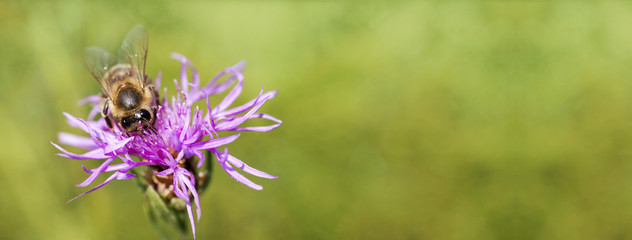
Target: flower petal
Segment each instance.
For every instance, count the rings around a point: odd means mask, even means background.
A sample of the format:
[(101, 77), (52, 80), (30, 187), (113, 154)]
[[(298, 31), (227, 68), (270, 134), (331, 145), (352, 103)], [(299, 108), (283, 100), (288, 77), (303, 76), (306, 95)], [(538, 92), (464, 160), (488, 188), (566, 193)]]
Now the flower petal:
[(222, 167), (231, 177), (245, 185), (256, 190), (260, 190), (263, 189), (261, 185), (256, 184), (245, 177), (234, 169), (227, 160), (228, 156), (229, 156), (228, 151), (226, 148), (224, 156), (220, 156), (218, 151), (214, 151), (215, 154), (218, 160), (218, 161)]
[[(239, 168), (252, 175), (263, 178), (273, 179), (277, 178), (277, 177), (251, 167), (246, 164), (232, 155), (228, 155), (228, 156), (227, 160), (236, 167)], [(221, 150), (217, 152), (221, 153)]]
[(92, 174), (81, 183), (76, 185), (76, 186), (80, 187), (84, 187), (90, 185), (98, 176), (100, 174), (104, 171), (109, 164), (110, 163), (116, 158), (112, 157), (103, 162), (100, 166), (92, 171)]
[[(131, 164), (123, 163), (119, 163), (121, 164), (109, 165), (107, 167), (103, 172), (105, 172), (118, 171), (129, 167), (130, 165)], [(83, 170), (87, 173), (93, 173), (98, 168), (92, 169), (88, 169), (84, 167), (86, 166), (82, 164), (82, 166)], [(139, 163), (143, 165), (147, 165), (149, 164)], [(141, 166), (139, 165), (133, 165), (136, 166)]]
[(205, 162), (206, 160), (205, 154), (198, 150), (195, 150), (194, 153), (194, 155), (198, 157), (199, 161), (198, 160), (197, 168), (201, 168)]
[(240, 135), (241, 134), (236, 134), (234, 135), (233, 135), (221, 138), (214, 139), (207, 141), (199, 142), (191, 145), (191, 149), (197, 150), (201, 149), (206, 150), (219, 147), (220, 146), (230, 143), (237, 139)]
[(110, 182), (114, 179), (118, 177), (119, 173), (120, 172), (117, 172), (113, 174), (107, 179), (105, 181), (94, 188), (81, 194), (66, 202), (67, 204), (73, 201), (78, 198), (96, 190), (104, 186)]
[(69, 114), (64, 112), (63, 115), (66, 116), (69, 125), (75, 127), (80, 128), (84, 131), (89, 133), (91, 138), (92, 138), (93, 142), (101, 147), (103, 147), (105, 143), (102, 142), (102, 139), (99, 139), (97, 135), (98, 135), (97, 131), (96, 131), (91, 127), (89, 123), (84, 120), (80, 118), (75, 117)]
[(165, 176), (173, 173), (175, 171), (171, 168), (169, 168), (159, 172), (153, 171), (155, 175)]
[(78, 102), (79, 105), (83, 105), (87, 103), (91, 103), (95, 105), (99, 104), (102, 98), (100, 94), (95, 94), (97, 95), (91, 95), (78, 101)]
[[(194, 216), (193, 216), (191, 203), (189, 199), (188, 194), (186, 194), (186, 196), (181, 197), (186, 203), (187, 212), (189, 217), (192, 230), (195, 240), (195, 225)], [(184, 193), (188, 193), (186, 186), (187, 179), (180, 176), (174, 176), (174, 182), (176, 180), (175, 179), (179, 179), (179, 184), (181, 188), (182, 188)], [(175, 191), (175, 186), (174, 189)]]
[(181, 183), (183, 183), (187, 186), (188, 190), (193, 196), (194, 201), (195, 203), (197, 219), (198, 221), (200, 220), (201, 212), (201, 208), (200, 203), (199, 196), (194, 186), (195, 184), (194, 179), (192, 176), (192, 174), (185, 169), (182, 169), (182, 171), (186, 171), (192, 177), (188, 180), (185, 175), (179, 174), (181, 175), (177, 176), (181, 178)]
[(129, 142), (133, 139), (134, 139), (134, 137), (130, 137), (122, 140), (121, 141), (114, 144), (110, 144), (105, 147), (104, 150), (106, 154), (108, 154), (116, 151), (122, 148)]
[(64, 132), (60, 132), (58, 135), (59, 142), (62, 144), (90, 150), (91, 150), (95, 149), (100, 147), (92, 141), (92, 139), (88, 137), (79, 136), (72, 134)]
[(240, 125), (248, 119), (270, 98), (264, 98), (264, 99), (254, 106), (244, 115), (235, 118), (231, 120), (229, 120), (223, 121), (217, 124), (216, 127), (217, 131), (228, 131), (235, 130), (236, 127)]
[(282, 124), (282, 121), (270, 115), (261, 113), (259, 113), (251, 116), (249, 119), (258, 118), (262, 118), (270, 120), (277, 122), (277, 124), (275, 124), (267, 126), (260, 126), (250, 127), (236, 128), (235, 131), (249, 131), (262, 132), (266, 132), (274, 129), (278, 127)]
[[(210, 95), (218, 94), (224, 91), (238, 78), (236, 75), (241, 73), (245, 67), (245, 61), (241, 60), (239, 63), (232, 67), (227, 68), (219, 73), (205, 86), (199, 91), (193, 94), (193, 93), (189, 97), (186, 102), (189, 106), (201, 99)], [(219, 84), (215, 84), (220, 78), (229, 73), (232, 73), (225, 82)]]
[(115, 178), (118, 180), (125, 180), (130, 179), (136, 177), (136, 175), (131, 173), (123, 173), (119, 172), (118, 176)]
[(161, 84), (161, 79), (162, 75), (161, 72), (158, 72), (156, 77), (154, 83), (155, 90), (159, 91)]
[(108, 158), (108, 156), (104, 154), (103, 149), (101, 148), (95, 149), (83, 154), (77, 154), (69, 152), (52, 142), (51, 143), (51, 144), (63, 153), (56, 155), (61, 156), (67, 158), (80, 160), (87, 159), (103, 159)]
[(271, 91), (261, 95), (262, 92), (254, 99), (245, 104), (242, 105), (225, 111), (219, 112), (214, 113), (216, 118), (230, 116), (232, 116), (246, 111), (257, 104), (258, 104), (260, 100), (264, 99), (268, 100), (273, 98), (277, 95), (278, 91)]
[(236, 98), (241, 94), (243, 87), (243, 83), (244, 79), (242, 74), (241, 76), (241, 73), (237, 72), (235, 73), (238, 79), (238, 82), (232, 90), (224, 98), (216, 107), (213, 112), (217, 112), (222, 111), (224, 110), (233, 103)]
[(102, 112), (102, 110), (100, 106), (96, 105), (91, 109), (91, 110), (87, 118), (87, 120), (94, 120), (94, 118)]

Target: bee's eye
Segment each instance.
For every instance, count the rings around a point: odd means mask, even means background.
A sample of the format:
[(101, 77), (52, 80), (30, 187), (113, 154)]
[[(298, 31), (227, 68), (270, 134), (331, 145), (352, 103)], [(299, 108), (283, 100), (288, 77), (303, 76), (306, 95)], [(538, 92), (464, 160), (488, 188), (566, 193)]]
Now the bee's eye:
[(151, 115), (147, 110), (143, 109), (141, 109), (138, 113), (140, 114), (140, 118), (143, 119), (147, 120), (147, 121), (151, 120)]
[(130, 123), (132, 123), (128, 117), (124, 117), (126, 118), (122, 118), (121, 121), (121, 126), (126, 129), (127, 128), (132, 124)]

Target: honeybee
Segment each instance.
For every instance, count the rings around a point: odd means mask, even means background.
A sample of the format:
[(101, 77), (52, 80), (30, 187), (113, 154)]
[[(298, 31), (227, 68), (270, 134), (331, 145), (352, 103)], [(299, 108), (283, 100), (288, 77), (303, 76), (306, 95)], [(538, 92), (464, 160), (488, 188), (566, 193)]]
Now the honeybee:
[(145, 28), (141, 25), (136, 25), (126, 36), (118, 52), (118, 58), (114, 58), (108, 51), (98, 47), (88, 47), (85, 51), (84, 60), (88, 69), (100, 85), (103, 91), (103, 103), (102, 114), (109, 128), (113, 130), (113, 124), (117, 124), (126, 132), (138, 132), (142, 129), (146, 130), (151, 129), (155, 120), (158, 103), (158, 94), (151, 79), (145, 73), (145, 67), (147, 52), (147, 34)]

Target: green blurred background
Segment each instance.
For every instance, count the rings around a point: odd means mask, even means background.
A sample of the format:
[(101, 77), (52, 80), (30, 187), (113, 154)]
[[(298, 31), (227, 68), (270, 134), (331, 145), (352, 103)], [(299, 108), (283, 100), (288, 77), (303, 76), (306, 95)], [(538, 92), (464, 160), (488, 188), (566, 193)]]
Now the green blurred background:
[(205, 83), (220, 70), (245, 58), (248, 62), (245, 89), (237, 103), (243, 103), (257, 95), (261, 85), (280, 94), (261, 109), (283, 120), (285, 124), (270, 133), (247, 133), (230, 146), (230, 152), (256, 168), (280, 176), (275, 180), (248, 177), (265, 187), (261, 192), (247, 188), (216, 168), (211, 189), (202, 196), (202, 217), (197, 226), (197, 239), (632, 239), (632, 20), (632, 2), (567, 1), (487, 2), (295, 3), (288, 2), (180, 3), (174, 1), (90, 3), (71, 1), (0, 1), (0, 184), (0, 239), (142, 239), (157, 238), (141, 208), (143, 196), (132, 181), (117, 181), (68, 205), (64, 202), (88, 189), (74, 187), (86, 177), (80, 162), (57, 157), (49, 141), (56, 141), (58, 131), (78, 132), (67, 126), (61, 112), (86, 117), (88, 106), (77, 106), (77, 100), (101, 91), (83, 65), (83, 48), (94, 44), (115, 51), (130, 28), (138, 23), (145, 25), (149, 34), (148, 72), (152, 77), (161, 70), (166, 87), (178, 74), (180, 65), (169, 57), (169, 52), (178, 52), (193, 60)]

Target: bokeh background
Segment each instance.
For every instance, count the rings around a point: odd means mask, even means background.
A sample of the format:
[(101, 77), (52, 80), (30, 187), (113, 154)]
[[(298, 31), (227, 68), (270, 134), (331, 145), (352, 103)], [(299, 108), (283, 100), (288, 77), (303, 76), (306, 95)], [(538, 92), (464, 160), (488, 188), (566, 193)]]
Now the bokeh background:
[(149, 32), (148, 73), (153, 76), (161, 70), (164, 84), (177, 77), (180, 65), (168, 55), (174, 51), (191, 58), (206, 82), (217, 72), (246, 58), (247, 62), (245, 89), (237, 103), (243, 103), (257, 95), (261, 85), (280, 94), (261, 109), (285, 121), (281, 127), (269, 133), (248, 133), (229, 146), (232, 153), (254, 167), (279, 176), (276, 180), (250, 178), (265, 187), (262, 191), (251, 190), (216, 168), (210, 190), (202, 196), (202, 217), (197, 226), (197, 239), (632, 239), (632, 17), (632, 3), (587, 1), (388, 2), (287, 2), (259, 3), (248, 1), (214, 3), (163, 1), (132, 3), (125, 1), (89, 2), (69, 1), (0, 1), (0, 227), (1, 239), (158, 239), (141, 207), (144, 197), (132, 181), (117, 181), (70, 204), (64, 202), (88, 189), (74, 187), (88, 175), (81, 170), (81, 162), (57, 157), (49, 141), (56, 141), (59, 131), (78, 132), (67, 126), (61, 112), (86, 117), (89, 107), (77, 105), (77, 100), (101, 90), (83, 65), (83, 49), (93, 44), (115, 51), (130, 28), (140, 22)]

